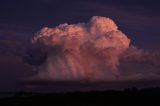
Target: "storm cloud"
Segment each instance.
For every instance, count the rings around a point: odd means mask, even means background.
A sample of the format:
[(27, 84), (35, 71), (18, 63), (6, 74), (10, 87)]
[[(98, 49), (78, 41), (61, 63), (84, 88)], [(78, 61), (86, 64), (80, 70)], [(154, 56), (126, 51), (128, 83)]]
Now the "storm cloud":
[[(124, 76), (119, 73), (119, 67), (122, 62), (134, 61), (135, 62), (155, 65), (159, 66), (160, 61), (159, 59), (159, 55), (154, 54), (141, 49), (138, 49), (132, 45), (131, 46), (130, 39), (123, 32), (118, 29), (118, 27), (112, 19), (105, 17), (97, 16), (93, 16), (88, 23), (66, 24), (68, 23), (61, 24), (55, 27), (56, 28), (51, 28), (45, 27), (36, 33), (32, 40), (33, 45), (39, 45), (43, 51), (47, 53), (47, 57), (45, 62), (39, 66), (39, 72), (34, 78), (57, 80), (68, 81), (75, 80), (98, 81), (107, 80), (105, 81), (116, 80), (124, 80), (125, 78), (129, 78), (129, 76)], [(130, 75), (130, 78), (136, 78), (138, 73)]]

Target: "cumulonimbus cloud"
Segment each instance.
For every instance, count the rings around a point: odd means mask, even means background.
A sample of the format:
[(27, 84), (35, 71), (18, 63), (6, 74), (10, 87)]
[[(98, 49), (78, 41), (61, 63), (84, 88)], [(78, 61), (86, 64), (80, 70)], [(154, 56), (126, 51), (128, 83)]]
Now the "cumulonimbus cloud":
[(36, 33), (32, 40), (33, 45), (37, 45), (46, 53), (47, 57), (43, 64), (39, 65), (39, 72), (37, 76), (40, 78), (48, 78), (54, 80), (93, 80), (109, 80), (118, 79), (120, 75), (119, 74), (118, 67), (121, 61), (127, 61), (148, 62), (154, 64), (159, 65), (159, 59), (155, 57), (159, 57), (140, 49), (138, 49), (130, 44), (130, 40), (124, 33), (120, 31), (115, 23), (112, 19), (104, 17), (98, 16), (93, 16), (88, 23), (69, 24), (65, 23), (66, 24), (61, 24), (53, 28), (44, 27)]

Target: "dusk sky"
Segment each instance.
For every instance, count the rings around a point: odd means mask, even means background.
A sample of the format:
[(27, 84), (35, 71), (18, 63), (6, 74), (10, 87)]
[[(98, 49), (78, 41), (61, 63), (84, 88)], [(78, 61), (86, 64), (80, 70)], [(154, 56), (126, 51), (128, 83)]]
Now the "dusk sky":
[[(131, 45), (133, 45), (138, 48), (154, 53), (160, 53), (160, 6), (160, 2), (141, 0), (131, 0), (133, 1), (125, 0), (1, 0), (0, 3), (0, 66), (0, 91), (14, 91), (26, 89), (30, 89), (30, 85), (22, 84), (24, 79), (37, 74), (37, 71), (33, 70), (33, 67), (23, 61), (21, 56), (24, 54), (26, 48), (31, 44), (31, 40), (37, 31), (44, 27), (49, 27), (53, 28), (61, 24), (65, 23), (72, 24), (76, 24), (80, 22), (88, 23), (90, 19), (94, 16), (98, 16), (107, 17), (111, 18), (116, 24), (119, 30), (123, 32), (131, 41)], [(133, 64), (127, 63), (124, 65), (122, 62), (122, 66), (118, 66), (121, 68), (122, 76), (134, 74), (133, 75), (137, 76), (133, 78), (137, 78), (142, 77), (148, 80), (153, 77), (160, 78), (160, 60), (158, 65), (157, 63), (156, 66), (133, 62)], [(31, 81), (32, 86), (37, 83)], [(42, 86), (51, 85), (50, 83)], [(43, 81), (43, 83), (47, 83), (47, 81)], [(144, 75), (143, 73), (149, 73)], [(78, 87), (82, 87), (79, 84)], [(120, 84), (117, 85), (120, 86)]]

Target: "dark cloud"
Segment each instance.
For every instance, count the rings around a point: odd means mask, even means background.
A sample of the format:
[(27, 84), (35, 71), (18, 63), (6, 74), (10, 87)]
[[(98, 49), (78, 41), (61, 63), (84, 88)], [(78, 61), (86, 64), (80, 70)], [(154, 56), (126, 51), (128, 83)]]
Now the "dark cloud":
[[(106, 7), (110, 5), (119, 9), (121, 9), (124, 11), (132, 12), (132, 14), (134, 13), (135, 15), (139, 14), (143, 15), (142, 14), (154, 16), (159, 16), (159, 8), (158, 3), (150, 1), (151, 2), (149, 2), (142, 0), (141, 2), (137, 1), (130, 1), (124, 0), (116, 1), (106, 0), (108, 1), (102, 0), (92, 0), (94, 1), (88, 0), (77, 1), (71, 0), (67, 1), (59, 0), (18, 0), (10, 1), (12, 0), (7, 0), (5, 1), (1, 1), (0, 6), (1, 7), (0, 11), (1, 15), (0, 19), (2, 19), (8, 21), (21, 21), (22, 23), (25, 22), (33, 22), (36, 24), (46, 24), (46, 21), (56, 20), (55, 24), (62, 23), (66, 22), (66, 19), (70, 19), (73, 21), (74, 21), (74, 17), (79, 20), (87, 13), (87, 14), (91, 14), (89, 8), (86, 7), (81, 8), (82, 6), (87, 4), (88, 7), (89, 7), (95, 4), (102, 4), (106, 6)], [(99, 12), (102, 11), (104, 10), (100, 10)], [(38, 22), (41, 21), (41, 23)]]

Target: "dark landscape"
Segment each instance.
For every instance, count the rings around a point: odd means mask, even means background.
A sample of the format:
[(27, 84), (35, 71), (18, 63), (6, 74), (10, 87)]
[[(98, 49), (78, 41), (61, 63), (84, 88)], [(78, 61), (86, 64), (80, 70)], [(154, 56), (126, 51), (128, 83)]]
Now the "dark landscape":
[[(138, 105), (153, 106), (160, 104), (159, 102), (160, 92), (160, 88), (156, 87), (158, 88), (146, 88), (142, 89), (132, 88), (127, 88), (123, 90), (114, 90), (96, 91), (92, 91), (82, 92), (78, 91), (61, 93), (43, 93), (23, 92), (17, 92), (13, 93), (12, 91), (13, 96), (6, 98), (0, 99), (0, 105), (3, 106), (55, 106), (59, 105), (62, 106), (115, 106), (119, 105), (126, 106), (134, 106)], [(4, 94), (6, 92), (4, 92), (0, 94)]]

